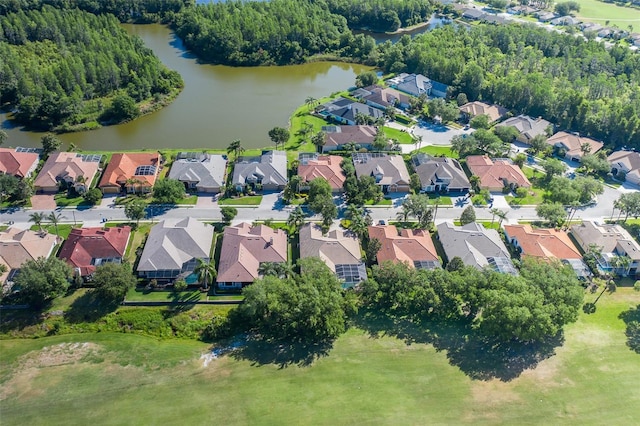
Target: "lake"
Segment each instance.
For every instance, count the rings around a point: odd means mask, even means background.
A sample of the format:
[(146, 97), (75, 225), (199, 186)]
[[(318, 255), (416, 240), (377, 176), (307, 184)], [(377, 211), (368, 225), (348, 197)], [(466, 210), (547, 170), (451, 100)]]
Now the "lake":
[[(200, 64), (186, 50), (181, 41), (165, 26), (154, 24), (150, 25), (122, 25), (128, 32), (138, 35), (168, 67), (177, 70), (184, 79), (185, 89), (173, 103), (164, 109), (122, 125), (104, 127), (94, 131), (62, 134), (58, 136), (65, 144), (73, 143), (79, 148), (87, 150), (106, 150), (184, 148), (226, 148), (233, 139), (240, 139), (246, 148), (256, 148), (272, 145), (266, 132), (276, 126), (286, 126), (291, 113), (310, 96), (319, 98), (353, 86), (356, 75), (371, 68), (353, 64), (320, 62), (293, 66), (238, 68)], [(7, 118), (7, 114), (0, 114), (0, 125), (9, 135), (6, 146), (39, 146), (42, 133), (25, 131), (15, 127)]]

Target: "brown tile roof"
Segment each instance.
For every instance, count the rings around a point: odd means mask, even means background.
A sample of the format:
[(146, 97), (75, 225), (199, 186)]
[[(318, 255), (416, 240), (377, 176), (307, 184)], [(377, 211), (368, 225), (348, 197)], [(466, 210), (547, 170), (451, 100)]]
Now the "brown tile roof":
[(27, 261), (36, 259), (40, 257), (48, 258), (59, 239), (55, 235), (28, 230), (22, 230), (15, 228), (9, 228), (8, 230), (0, 232), (0, 264), (5, 264), (8, 268), (8, 272), (1, 277), (3, 281), (11, 269), (18, 269), (21, 265)]
[(249, 223), (242, 223), (238, 225), (226, 227), (224, 232), (217, 278), (217, 282), (252, 282), (259, 277), (258, 269), (261, 262), (287, 262), (287, 237), (283, 230), (276, 230), (264, 225), (252, 227)]
[[(149, 153), (119, 153), (113, 154), (100, 182), (99, 187), (119, 187), (129, 179), (138, 179), (143, 186), (152, 186), (154, 185), (160, 170), (160, 154), (157, 152)], [(141, 166), (155, 166), (155, 174), (149, 175), (136, 175), (136, 169)]]
[(75, 181), (79, 176), (83, 176), (86, 180), (87, 186), (90, 185), (99, 167), (99, 162), (84, 161), (83, 158), (76, 153), (70, 152), (58, 152), (50, 155), (34, 182), (35, 187), (40, 188), (51, 188), (57, 186), (59, 179), (64, 179), (68, 181)]
[(522, 250), (522, 254), (547, 259), (582, 259), (582, 255), (572, 242), (567, 233), (563, 231), (558, 231), (554, 229), (534, 229), (529, 225), (505, 225), (504, 227), (507, 235), (510, 240), (514, 238), (517, 240), (517, 244)]
[(345, 126), (336, 126), (337, 132), (326, 132), (325, 146), (341, 146), (350, 142), (363, 145), (368, 145), (372, 144), (377, 133), (376, 127), (372, 126), (357, 125), (353, 126), (343, 125)]
[(477, 175), (480, 179), (480, 184), (481, 188), (486, 188), (490, 190), (501, 190), (504, 186), (505, 179), (508, 184), (517, 184), (518, 186), (528, 188), (531, 184), (520, 168), (505, 159), (499, 159), (493, 160), (486, 156), (470, 156), (466, 159), (468, 167), (472, 174)]
[(95, 271), (96, 265), (91, 262), (95, 259), (118, 258), (121, 260), (125, 253), (131, 230), (129, 226), (106, 228), (95, 227), (93, 228), (76, 228), (72, 229), (70, 235), (64, 243), (58, 257), (65, 260), (73, 267), (79, 269), (82, 276), (86, 276), (91, 274)]
[(298, 167), (298, 175), (302, 177), (303, 181), (309, 182), (316, 178), (321, 177), (328, 181), (334, 191), (337, 190), (342, 190), (343, 184), (346, 178), (342, 169), (341, 164), (343, 157), (332, 155), (327, 156), (318, 156), (317, 159), (310, 159), (305, 161), (305, 165), (301, 163)]
[(553, 146), (560, 144), (566, 149), (568, 156), (581, 158), (582, 156), (581, 146), (586, 143), (591, 146), (590, 154), (594, 154), (602, 148), (604, 144), (587, 137), (582, 137), (578, 135), (562, 131), (555, 134), (547, 140), (547, 143)]
[(23, 152), (18, 152), (14, 149), (0, 148), (0, 173), (13, 175), (22, 178), (28, 175), (35, 167), (39, 160), (39, 156), (37, 153)]
[(364, 90), (370, 92), (370, 94), (362, 97), (362, 99), (384, 106), (395, 106), (396, 101), (403, 104), (409, 104), (411, 98), (410, 96), (395, 89), (382, 87), (376, 85), (364, 87)]
[(460, 111), (467, 114), (472, 117), (485, 114), (485, 115), (489, 116), (489, 121), (492, 122), (496, 121), (503, 117), (508, 111), (506, 108), (497, 105), (484, 103), (484, 102), (475, 101), (473, 102), (469, 102), (463, 105), (459, 109)]
[(623, 165), (628, 177), (630, 175), (635, 177), (635, 181), (640, 181), (640, 153), (632, 151), (616, 151), (611, 154), (608, 159), (612, 166), (618, 168), (617, 164)]
[(358, 157), (354, 157), (354, 164), (356, 176), (360, 178), (363, 176), (380, 176), (380, 180), (376, 179), (377, 185), (399, 185), (404, 186), (409, 185), (410, 179), (409, 173), (405, 163), (403, 157), (399, 155), (375, 154), (359, 154)]
[(584, 251), (588, 250), (590, 244), (594, 244), (601, 248), (603, 254), (622, 251), (634, 261), (640, 260), (640, 245), (627, 230), (618, 224), (603, 224), (590, 221), (585, 221), (581, 224), (572, 226), (571, 229), (572, 234), (581, 246)]
[(413, 268), (416, 261), (431, 262), (440, 262), (433, 242), (428, 231), (403, 229), (399, 235), (395, 226), (391, 225), (384, 226), (369, 226), (368, 229), (370, 238), (375, 238), (380, 241), (381, 247), (377, 255), (378, 264), (385, 261), (404, 262)]
[(361, 264), (362, 260), (359, 242), (357, 238), (346, 231), (338, 230), (332, 230), (324, 237), (321, 227), (316, 224), (306, 223), (300, 230), (300, 258), (318, 257), (336, 274), (336, 265), (341, 264)]

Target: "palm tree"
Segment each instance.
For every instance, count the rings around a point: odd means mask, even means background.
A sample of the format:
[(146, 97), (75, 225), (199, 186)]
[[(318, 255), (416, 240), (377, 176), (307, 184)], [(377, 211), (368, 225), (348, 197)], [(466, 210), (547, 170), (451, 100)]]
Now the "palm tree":
[(74, 152), (76, 149), (77, 148), (75, 143), (71, 142), (72, 143), (69, 143), (68, 151), (70, 152)]
[(215, 269), (215, 265), (209, 261), (206, 261), (202, 259), (197, 259), (197, 263), (198, 262), (194, 271), (198, 276), (199, 279), (203, 284), (204, 289), (208, 289), (208, 285), (209, 281), (213, 282), (213, 280), (217, 277), (217, 273)]
[(575, 200), (571, 202), (570, 206), (571, 208), (568, 221), (567, 222), (567, 228), (569, 227), (572, 220), (575, 215), (580, 204), (579, 201)]
[(317, 99), (311, 96), (308, 96), (305, 100), (305, 104), (310, 108), (315, 105), (318, 101)]
[(259, 275), (264, 277), (267, 276), (273, 276), (277, 277), (279, 275), (280, 271), (277, 262), (262, 262), (259, 264), (258, 273)]
[(474, 191), (479, 192), (480, 190), (479, 183), (480, 185), (480, 177), (476, 175), (472, 175), (469, 179), (470, 182)]
[(495, 217), (500, 210), (496, 208), (493, 208), (489, 210), (492, 215), (491, 226), (493, 225)]
[(287, 225), (289, 226), (293, 233), (298, 233), (301, 227), (303, 226), (306, 216), (300, 206), (297, 206), (289, 215), (287, 221)]
[(233, 141), (232, 141), (227, 148), (227, 152), (228, 154), (232, 154), (233, 152), (234, 157), (234, 161), (238, 162), (237, 161), (239, 157), (245, 150), (242, 146), (240, 141), (241, 140), (237, 139)]
[(495, 214), (499, 219), (499, 225), (498, 223), (499, 228), (500, 228), (503, 221), (507, 216), (507, 211), (497, 210)]
[(627, 273), (631, 262), (630, 258), (626, 256), (614, 255), (609, 261), (614, 273), (617, 275), (623, 275)]
[(590, 144), (585, 142), (586, 143), (581, 144), (580, 149), (583, 155), (589, 154), (591, 152), (592, 148)]
[(39, 230), (39, 232), (43, 233), (42, 224), (42, 223), (45, 219), (45, 214), (41, 212), (33, 212), (35, 213), (31, 213), (29, 217), (29, 221), (34, 223), (34, 224), (38, 226)]
[(358, 206), (354, 204), (349, 204), (345, 212), (345, 218), (350, 220), (354, 220), (356, 217), (365, 215), (364, 214), (364, 208), (360, 206)]
[(64, 218), (61, 213), (51, 212), (46, 218), (50, 223), (54, 225), (56, 236), (59, 236), (58, 227), (59, 222)]
[(322, 147), (325, 145), (326, 141), (326, 135), (323, 131), (319, 131), (319, 132), (313, 135), (311, 139), (311, 142), (315, 145), (318, 152), (322, 152)]

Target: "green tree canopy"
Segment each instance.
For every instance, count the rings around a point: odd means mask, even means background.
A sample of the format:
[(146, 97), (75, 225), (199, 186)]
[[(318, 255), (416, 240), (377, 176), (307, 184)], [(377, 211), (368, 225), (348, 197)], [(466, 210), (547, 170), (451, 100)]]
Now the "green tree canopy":
[(110, 262), (98, 266), (94, 272), (92, 281), (95, 286), (94, 292), (97, 298), (102, 302), (109, 304), (113, 304), (121, 302), (124, 298), (128, 291), (136, 285), (137, 279), (133, 274), (129, 263), (120, 263)]
[(70, 285), (70, 279), (72, 275), (72, 271), (65, 261), (54, 257), (47, 258), (49, 259), (40, 258), (28, 261), (21, 266), (20, 271), (14, 280), (15, 286), (20, 292), (20, 299), (32, 306), (36, 308), (42, 308), (55, 298), (65, 294)]
[(178, 180), (166, 178), (168, 179), (161, 179), (156, 182), (153, 188), (153, 197), (159, 202), (165, 204), (175, 204), (183, 198), (185, 194), (185, 187), (183, 183)]

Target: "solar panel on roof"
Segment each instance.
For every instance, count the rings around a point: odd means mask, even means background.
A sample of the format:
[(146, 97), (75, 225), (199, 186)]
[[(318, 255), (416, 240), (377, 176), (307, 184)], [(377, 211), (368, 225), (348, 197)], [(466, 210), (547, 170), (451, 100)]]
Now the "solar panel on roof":
[(142, 176), (150, 176), (155, 175), (156, 171), (156, 167), (151, 165), (142, 165), (144, 166), (139, 166), (136, 168), (135, 175)]
[(94, 162), (98, 163), (101, 161), (102, 155), (96, 154), (82, 154), (78, 153), (80, 154), (76, 154), (76, 158), (80, 158), (83, 162)]
[(340, 264), (336, 265), (336, 274), (338, 278), (346, 282), (359, 282), (366, 279), (366, 272), (365, 265), (361, 263), (362, 264)]
[(508, 273), (513, 275), (517, 275), (517, 271), (510, 259), (502, 257), (493, 257), (488, 259), (489, 265), (498, 272), (504, 273)]
[(435, 269), (440, 268), (440, 266), (439, 262), (435, 261), (421, 261), (417, 260), (419, 261), (414, 261), (414, 267), (417, 269)]
[(16, 147), (15, 150), (16, 152), (25, 153), (38, 153), (42, 150), (38, 148), (20, 147)]

